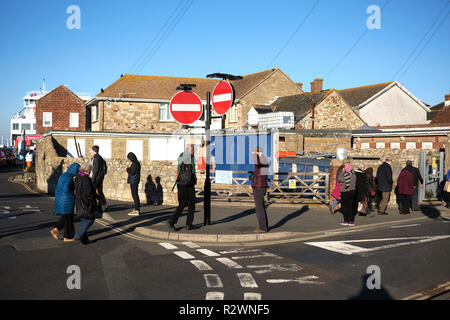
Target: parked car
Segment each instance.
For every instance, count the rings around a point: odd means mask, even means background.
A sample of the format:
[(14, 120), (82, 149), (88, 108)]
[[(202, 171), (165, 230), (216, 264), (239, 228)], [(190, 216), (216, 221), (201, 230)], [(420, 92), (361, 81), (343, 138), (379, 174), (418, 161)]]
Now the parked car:
[(7, 163), (6, 156), (4, 152), (2, 151), (0, 151), (0, 165), (1, 167), (6, 165)]
[(10, 165), (15, 164), (15, 160), (16, 158), (14, 154), (14, 150), (13, 149), (5, 148), (1, 148), (0, 151), (2, 151), (3, 152), (6, 159), (6, 165)]

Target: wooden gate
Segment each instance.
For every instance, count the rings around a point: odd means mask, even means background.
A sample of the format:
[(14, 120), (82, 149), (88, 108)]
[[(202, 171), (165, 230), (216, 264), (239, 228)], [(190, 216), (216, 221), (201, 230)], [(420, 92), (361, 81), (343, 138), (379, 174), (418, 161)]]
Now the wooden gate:
[[(269, 175), (269, 187), (266, 196), (266, 201), (270, 203), (320, 203), (329, 204), (329, 172), (288, 172), (286, 173), (278, 173)], [(211, 200), (244, 201), (253, 202), (253, 192), (251, 186), (251, 179), (253, 172), (249, 171), (233, 171), (232, 184), (217, 184), (215, 176), (211, 176)], [(202, 197), (204, 190), (198, 190), (196, 195)]]

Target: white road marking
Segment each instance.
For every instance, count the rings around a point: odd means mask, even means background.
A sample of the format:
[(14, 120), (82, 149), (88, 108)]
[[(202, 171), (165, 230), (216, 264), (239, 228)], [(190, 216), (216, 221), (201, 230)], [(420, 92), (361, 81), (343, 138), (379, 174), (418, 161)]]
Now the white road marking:
[(169, 250), (172, 250), (177, 249), (179, 248), (174, 245), (170, 243), (160, 243), (158, 244), (165, 248)]
[(188, 253), (184, 251), (177, 251), (173, 253), (175, 254), (183, 259), (195, 259), (195, 257)]
[(206, 300), (224, 300), (224, 293), (222, 292), (207, 292), (206, 296)]
[(199, 248), (200, 246), (192, 242), (184, 242), (182, 243), (190, 248)]
[(216, 260), (227, 266), (228, 268), (233, 269), (240, 269), (244, 268), (242, 266), (238, 264), (234, 261), (228, 258), (217, 258)]
[(198, 270), (203, 271), (208, 271), (213, 270), (208, 264), (203, 261), (199, 260), (190, 260), (190, 261)]
[(282, 271), (280, 272), (289, 271), (294, 271), (292, 272), (300, 271), (304, 268), (296, 264), (288, 264), (280, 265), (270, 264), (268, 265), (248, 265), (247, 268), (256, 269), (262, 269), (260, 270), (256, 270), (255, 273), (260, 274), (262, 274), (274, 271)]
[(237, 273), (241, 286), (245, 288), (258, 288), (258, 286), (256, 282), (250, 273)]
[(262, 300), (262, 295), (259, 293), (244, 293), (244, 300)]
[(206, 283), (206, 286), (209, 288), (223, 288), (223, 284), (220, 278), (217, 274), (204, 274), (204, 278)]
[(244, 259), (252, 259), (264, 257), (269, 257), (278, 259), (282, 259), (283, 258), (279, 256), (271, 253), (262, 252), (262, 254), (260, 254), (249, 256), (234, 256), (231, 258), (235, 260)]
[(282, 283), (296, 282), (300, 284), (323, 284), (323, 282), (319, 282), (315, 280), (320, 279), (316, 276), (304, 276), (306, 277), (301, 277), (293, 279), (271, 279), (265, 280), (269, 283), (277, 284)]
[[(445, 239), (450, 238), (450, 235), (443, 236), (436, 236), (414, 237), (395, 238), (377, 239), (354, 240), (344, 241), (338, 241), (316, 242), (306, 242), (306, 244), (347, 255), (350, 255), (356, 253), (361, 253), (374, 252), (380, 250), (394, 248), (408, 245), (425, 243), (433, 241)], [(414, 240), (403, 242), (370, 248), (364, 248), (348, 244), (350, 243), (369, 242), (396, 241), (401, 241), (403, 240)]]
[(261, 249), (251, 249), (239, 248), (241, 249), (236, 249), (225, 251), (220, 251), (221, 254), (235, 254), (239, 253), (256, 252), (261, 252)]
[(197, 249), (197, 251), (207, 256), (213, 257), (220, 256), (220, 254), (218, 254), (210, 250), (206, 249)]
[(395, 226), (391, 226), (391, 228), (400, 228), (407, 227), (420, 226), (420, 224), (410, 224), (412, 225), (407, 225)]

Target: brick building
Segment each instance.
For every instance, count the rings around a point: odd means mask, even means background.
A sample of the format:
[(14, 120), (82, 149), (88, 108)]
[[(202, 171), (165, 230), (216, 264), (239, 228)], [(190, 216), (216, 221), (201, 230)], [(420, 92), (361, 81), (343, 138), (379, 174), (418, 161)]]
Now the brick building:
[(74, 131), (86, 131), (86, 110), (85, 101), (89, 99), (88, 97), (83, 97), (81, 98), (63, 85), (60, 85), (40, 99), (36, 105), (36, 135), (42, 135), (46, 132), (55, 130)]

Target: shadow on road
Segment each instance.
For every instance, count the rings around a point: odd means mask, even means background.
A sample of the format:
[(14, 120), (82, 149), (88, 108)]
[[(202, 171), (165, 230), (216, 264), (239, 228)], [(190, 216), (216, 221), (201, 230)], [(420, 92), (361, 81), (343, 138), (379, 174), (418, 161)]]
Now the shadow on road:
[(369, 278), (373, 275), (367, 274), (362, 275), (362, 280), (361, 289), (357, 296), (351, 297), (350, 296), (349, 300), (394, 300), (394, 299), (384, 287), (382, 285), (379, 290), (375, 288), (373, 289), (369, 289), (368, 286), (368, 279), (370, 284), (371, 280)]

